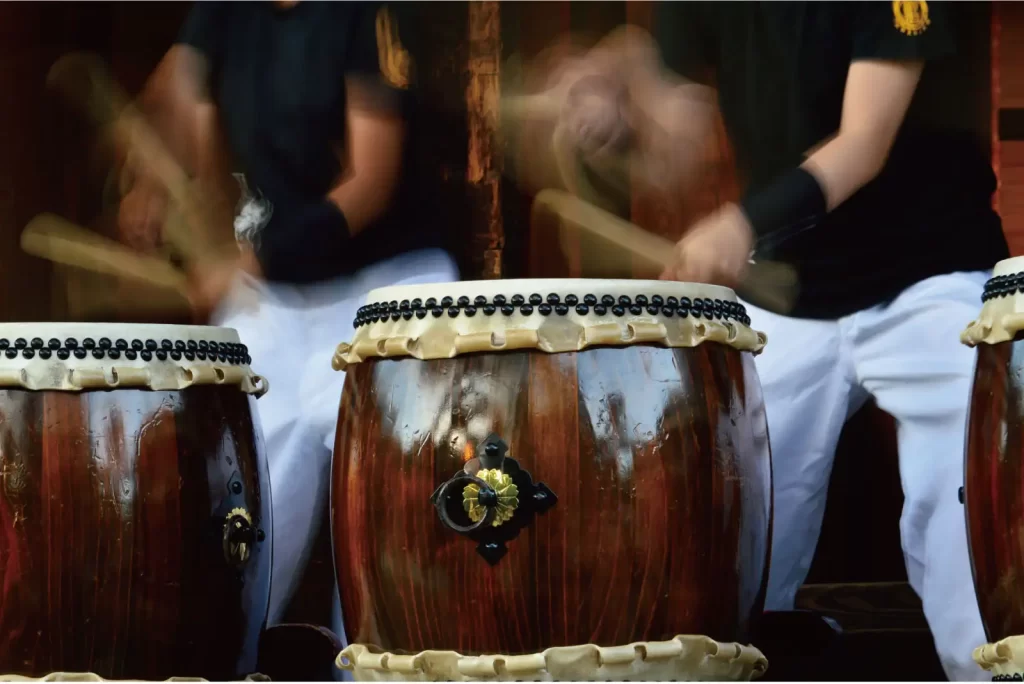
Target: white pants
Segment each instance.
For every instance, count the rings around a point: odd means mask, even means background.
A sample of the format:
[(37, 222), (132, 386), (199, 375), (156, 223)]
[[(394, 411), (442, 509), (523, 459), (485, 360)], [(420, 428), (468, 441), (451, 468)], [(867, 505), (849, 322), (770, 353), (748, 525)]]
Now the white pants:
[(959, 342), (959, 333), (980, 311), (982, 289), (988, 273), (951, 273), (914, 284), (887, 306), (878, 306), (832, 321), (805, 320), (779, 316), (747, 305), (753, 327), (767, 333), (768, 344), (756, 362), (764, 393), (773, 455), (775, 510), (767, 610), (792, 610), (796, 594), (809, 571), (820, 531), (835, 448), (844, 423), (870, 396), (897, 421), (900, 471), (905, 501), (899, 526), (909, 582), (920, 598), (944, 669), (951, 681), (990, 679), (972, 660), (972, 650), (985, 642), (968, 554), (964, 510), (956, 495), (963, 482), (965, 426), (974, 366), (974, 351)]
[[(351, 340), (356, 310), (365, 303), (367, 292), (378, 287), (458, 280), (457, 267), (447, 254), (434, 249), (408, 253), (370, 266), (350, 276), (308, 286), (272, 284), (246, 279), (213, 317), (216, 325), (235, 328), (251, 354), (253, 370), (269, 380), (269, 390), (257, 403), (269, 463), (273, 522), (273, 565), (268, 626), (279, 624), (307, 564), (330, 495), (331, 463), (344, 374), (333, 370), (330, 363), (338, 343)], [(340, 629), (339, 606), (335, 606), (334, 630)], [(247, 300), (257, 299), (258, 307), (240, 305)]]

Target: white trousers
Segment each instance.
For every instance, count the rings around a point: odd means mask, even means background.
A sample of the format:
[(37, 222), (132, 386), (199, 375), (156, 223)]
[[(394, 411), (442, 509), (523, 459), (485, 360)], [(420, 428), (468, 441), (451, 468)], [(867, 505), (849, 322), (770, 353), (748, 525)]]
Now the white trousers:
[[(457, 267), (447, 254), (438, 250), (412, 252), (367, 267), (353, 275), (309, 286), (270, 284), (247, 279), (239, 284), (214, 317), (214, 325), (235, 328), (251, 354), (253, 370), (269, 380), (269, 390), (257, 403), (269, 463), (273, 524), (273, 564), (268, 626), (278, 624), (302, 577), (329, 500), (333, 449), (344, 374), (333, 370), (330, 363), (338, 343), (351, 340), (355, 315), (370, 290), (378, 287), (458, 280)], [(338, 605), (333, 627), (340, 629)], [(255, 299), (259, 307), (243, 305)]]
[(820, 531), (835, 450), (843, 423), (871, 396), (881, 408), (896, 418), (898, 432), (899, 466), (905, 501), (899, 525), (909, 582), (920, 598), (945, 672), (952, 681), (990, 679), (972, 660), (972, 650), (985, 642), (968, 554), (964, 510), (956, 495), (963, 482), (965, 426), (974, 366), (974, 351), (959, 343), (959, 333), (980, 312), (982, 288), (989, 273), (957, 273), (929, 278), (910, 287), (887, 306), (878, 306), (832, 321), (804, 320), (780, 316), (747, 305), (753, 327), (767, 333), (768, 344), (756, 362), (764, 393), (773, 455), (775, 510), (767, 609), (792, 610), (796, 594), (809, 571)]

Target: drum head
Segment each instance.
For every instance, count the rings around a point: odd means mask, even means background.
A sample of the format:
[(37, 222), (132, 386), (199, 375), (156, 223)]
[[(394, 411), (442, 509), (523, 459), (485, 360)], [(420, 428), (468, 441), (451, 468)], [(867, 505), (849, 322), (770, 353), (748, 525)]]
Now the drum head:
[(759, 353), (767, 339), (752, 328), (745, 308), (730, 288), (670, 281), (561, 279), (557, 280), (491, 280), (382, 288), (369, 292), (368, 301), (357, 313), (353, 340), (340, 345), (333, 362), (337, 370), (370, 357), (411, 356), (420, 359), (449, 358), (465, 353), (530, 349), (553, 353), (578, 351), (593, 346), (620, 346), (634, 344), (654, 344), (671, 347), (690, 347), (706, 342), (726, 344), (742, 351)]
[(159, 390), (182, 389), (195, 384), (223, 384), (236, 385), (245, 392), (263, 394), (266, 382), (251, 372), (248, 350), (234, 329), (203, 326), (83, 323), (0, 323), (0, 387), (19, 387), (23, 389), (72, 391), (132, 387)]

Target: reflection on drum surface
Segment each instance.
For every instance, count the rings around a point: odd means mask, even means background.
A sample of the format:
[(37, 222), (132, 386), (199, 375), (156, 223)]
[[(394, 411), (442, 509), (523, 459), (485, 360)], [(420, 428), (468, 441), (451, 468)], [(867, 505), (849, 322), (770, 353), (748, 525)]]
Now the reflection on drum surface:
[[(751, 355), (708, 342), (697, 347), (672, 349), (640, 345), (557, 354), (528, 351), (471, 355), (439, 360), (372, 360), (349, 367), (339, 418), (332, 500), (336, 561), (349, 643), (369, 643), (391, 651), (456, 650), (462, 653), (529, 653), (553, 646), (592, 643), (610, 645), (671, 638), (678, 634), (704, 634), (723, 641), (746, 641), (749, 621), (762, 610), (770, 539), (771, 467), (763, 404)], [(476, 542), (441, 525), (430, 496), (481, 450), (479, 445), (493, 433), (508, 445), (508, 455), (557, 496), (557, 504), (532, 519), (508, 544), (507, 553), (493, 565), (479, 555)]]
[[(254, 672), (258, 639), (266, 618), (270, 576), (270, 499), (264, 488), (269, 481), (261, 434), (255, 415), (255, 399), (233, 387), (198, 386), (179, 391), (126, 390), (73, 392), (35, 392), (18, 389), (0, 390), (0, 672), (39, 676), (55, 671), (94, 672), (104, 677), (161, 680), (175, 675), (227, 679)], [(247, 514), (255, 534), (265, 539), (246, 546), (247, 555), (224, 541), (226, 521), (233, 514), (243, 520)]]
[(988, 638), (992, 642), (1024, 633), (1024, 472), (1024, 341), (977, 345), (977, 362), (971, 400), (965, 464), (965, 500), (969, 545), (979, 605)]

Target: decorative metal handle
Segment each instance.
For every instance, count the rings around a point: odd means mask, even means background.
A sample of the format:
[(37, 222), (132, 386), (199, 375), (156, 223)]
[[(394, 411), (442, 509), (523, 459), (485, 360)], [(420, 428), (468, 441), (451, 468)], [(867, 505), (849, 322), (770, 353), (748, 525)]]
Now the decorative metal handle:
[(245, 508), (234, 508), (226, 517), (223, 529), (223, 549), (225, 560), (234, 568), (242, 568), (250, 560), (252, 544), (263, 534), (261, 530), (259, 536), (253, 525), (251, 516)]
[(521, 468), (516, 460), (507, 456), (508, 446), (496, 435), (492, 434), (481, 443), (481, 456), (469, 460), (464, 468), (439, 487), (430, 497), (442, 525), (478, 542), (477, 552), (493, 566), (507, 553), (506, 542), (515, 538), (521, 529), (529, 525), (535, 514), (545, 512), (557, 502), (557, 497), (543, 482), (534, 483), (530, 474)]

